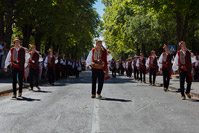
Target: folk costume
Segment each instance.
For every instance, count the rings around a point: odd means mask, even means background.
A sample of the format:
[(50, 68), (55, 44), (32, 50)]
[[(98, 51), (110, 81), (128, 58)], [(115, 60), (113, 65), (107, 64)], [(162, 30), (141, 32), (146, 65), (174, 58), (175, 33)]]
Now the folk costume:
[[(98, 78), (98, 88), (97, 95), (98, 93), (98, 98), (101, 98), (101, 94), (104, 82), (105, 76), (105, 74), (108, 74), (108, 62), (107, 57), (108, 59), (107, 51), (106, 49), (102, 47), (100, 49), (96, 49), (98, 48), (96, 47), (92, 49), (89, 54), (86, 61), (86, 67), (91, 66), (92, 68), (92, 98), (95, 98), (96, 94), (96, 82)], [(110, 61), (113, 58), (109, 58)]]
[[(155, 86), (156, 75), (157, 71), (157, 57), (155, 55), (151, 55), (151, 57), (150, 55), (146, 62), (146, 65), (149, 69), (149, 79), (150, 85), (151, 85)], [(153, 81), (152, 79), (153, 76)]]
[(39, 83), (38, 84), (40, 70), (39, 67), (39, 53), (37, 51), (33, 52), (31, 50), (30, 54), (29, 63), (29, 79), (31, 90), (33, 90), (33, 83), (35, 78), (36, 83), (36, 87), (40, 90)]
[[(24, 75), (24, 66), (26, 58), (25, 53), (25, 49), (23, 47), (19, 46), (19, 48), (14, 47), (10, 49), (10, 50), (5, 61), (5, 67), (3, 68), (7, 68), (10, 63), (12, 67), (13, 89), (13, 98), (16, 98), (16, 88), (17, 80), (18, 78), (19, 84), (19, 95), (17, 96), (21, 97), (22, 95), (22, 91)], [(20, 40), (16, 39), (14, 40), (14, 44), (16, 41), (20, 42)]]
[[(158, 63), (160, 69), (162, 69), (163, 77), (163, 82), (164, 90), (167, 91), (169, 86), (170, 78), (171, 80), (172, 68), (172, 55), (169, 53), (163, 52), (160, 57)], [(164, 49), (166, 47), (165, 45)]]
[[(190, 93), (189, 95), (191, 89), (192, 79), (191, 69), (192, 70), (191, 53), (187, 50), (182, 50), (182, 49), (178, 51), (175, 57), (173, 67), (172, 66), (173, 70), (173, 71), (177, 71), (179, 68), (180, 84), (180, 89), (183, 101), (184, 99), (185, 101), (185, 94), (190, 98), (191, 98)], [(185, 85), (185, 80), (186, 78), (187, 85), (186, 92), (185, 90), (184, 83)], [(179, 45), (183, 45), (181, 44), (186, 42), (180, 42)]]
[(140, 57), (137, 61), (136, 65), (139, 70), (140, 74), (140, 79), (142, 83), (142, 80), (145, 84), (146, 80), (146, 64), (145, 66), (146, 62), (146, 60), (147, 59), (143, 58)]
[(134, 78), (135, 80), (139, 80), (139, 73), (138, 69), (136, 65), (138, 58), (137, 60), (137, 56), (135, 56), (135, 58), (132, 63), (133, 65), (134, 74)]

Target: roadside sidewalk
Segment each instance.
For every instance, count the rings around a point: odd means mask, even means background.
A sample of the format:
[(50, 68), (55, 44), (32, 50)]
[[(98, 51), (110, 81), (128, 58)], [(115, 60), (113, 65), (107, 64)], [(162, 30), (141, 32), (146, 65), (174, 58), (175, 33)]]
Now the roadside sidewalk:
[[(10, 93), (13, 92), (12, 85), (12, 79), (10, 78), (3, 78), (5, 79), (0, 79), (0, 95), (2, 95), (6, 93)], [(27, 89), (29, 87), (29, 83), (23, 83), (23, 89)], [(38, 82), (43, 83), (47, 80), (41, 80)], [(17, 83), (17, 87), (18, 89), (18, 85)]]
[[(170, 81), (169, 89), (174, 90), (178, 91), (176, 90), (180, 89), (180, 85), (179, 78), (178, 79), (176, 75), (172, 75), (172, 79)], [(189, 93), (195, 97), (199, 98), (199, 82), (192, 82), (191, 91), (191, 93)], [(163, 86), (163, 77), (161, 76), (157, 76), (156, 79), (156, 84), (159, 88), (160, 86), (162, 90), (163, 89), (162, 84)], [(149, 81), (149, 76), (147, 73), (146, 77), (146, 81)], [(185, 84), (185, 89), (186, 87), (186, 82)]]

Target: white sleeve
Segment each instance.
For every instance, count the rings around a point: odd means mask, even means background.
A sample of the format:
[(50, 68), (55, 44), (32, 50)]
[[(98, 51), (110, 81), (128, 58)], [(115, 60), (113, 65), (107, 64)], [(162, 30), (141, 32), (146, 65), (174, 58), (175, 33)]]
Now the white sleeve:
[(5, 68), (9, 67), (7, 66), (11, 64), (10, 60), (11, 62), (11, 54), (10, 50), (7, 56), (5, 61), (5, 65), (4, 68)]
[(126, 64), (126, 69), (128, 69), (128, 62), (126, 62), (126, 63), (125, 66)]
[(27, 64), (30, 58), (30, 54), (29, 53), (25, 53), (25, 61)]
[(131, 66), (133, 70), (134, 68), (134, 61), (132, 61)]
[(139, 58), (136, 63), (136, 66), (139, 67)]
[(107, 57), (107, 62), (111, 61), (112, 59), (112, 55), (110, 53)]
[(178, 62), (178, 57), (179, 59), (178, 55), (177, 53), (174, 59), (174, 62), (172, 67), (173, 71), (177, 71), (179, 69)]
[(146, 62), (146, 67), (149, 67), (149, 57)]
[(90, 66), (92, 62), (92, 49), (89, 53), (89, 54), (86, 60), (86, 67)]
[(162, 53), (158, 61), (158, 65), (161, 70), (162, 67), (162, 61), (163, 55)]
[(58, 62), (58, 59), (55, 59), (55, 64), (59, 63)]
[(47, 67), (47, 58), (49, 57), (46, 57), (44, 63), (44, 67)]

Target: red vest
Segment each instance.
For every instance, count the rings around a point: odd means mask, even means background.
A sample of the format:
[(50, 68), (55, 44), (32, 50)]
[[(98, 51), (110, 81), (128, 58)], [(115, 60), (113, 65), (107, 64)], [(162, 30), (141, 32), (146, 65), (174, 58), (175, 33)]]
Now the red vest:
[(181, 50), (180, 49), (177, 53), (179, 58), (178, 57), (178, 61), (179, 69), (187, 71), (191, 71), (191, 55), (189, 51), (188, 50), (185, 52), (185, 56)]
[[(99, 56), (98, 58), (96, 53), (97, 52), (95, 47), (94, 49), (93, 47), (92, 52), (92, 62), (98, 63), (97, 62), (102, 62), (104, 63), (104, 67), (103, 70), (107, 72), (108, 72), (108, 67), (107, 64), (108, 66), (107, 59), (107, 52), (103, 47), (100, 51), (100, 52)], [(98, 60), (99, 57), (99, 59), (99, 61)]]
[(24, 69), (25, 59), (25, 52), (24, 48), (21, 47), (18, 52), (16, 50), (15, 47), (11, 48), (10, 52), (11, 50), (11, 63), (12, 67), (22, 69)]
[(162, 57), (163, 55), (162, 60), (162, 68), (169, 69), (171, 69), (171, 65), (172, 63), (171, 62), (172, 58), (171, 54), (169, 54), (167, 55), (164, 51), (163, 53)]
[(149, 56), (149, 68), (155, 68), (156, 70), (157, 66), (157, 58), (155, 56), (154, 58), (151, 56)]
[(139, 59), (139, 68), (145, 68), (146, 66), (145, 65), (146, 61), (143, 57), (143, 59)]
[(47, 56), (47, 64), (48, 68), (53, 68), (55, 65), (55, 58), (56, 57), (52, 56), (53, 57)]
[(132, 61), (128, 61), (128, 69), (132, 69)]
[[(34, 69), (39, 69), (39, 53), (38, 52), (34, 52), (33, 55), (30, 51), (30, 56), (29, 63), (30, 67)], [(32, 63), (32, 61), (33, 61), (33, 62)]]

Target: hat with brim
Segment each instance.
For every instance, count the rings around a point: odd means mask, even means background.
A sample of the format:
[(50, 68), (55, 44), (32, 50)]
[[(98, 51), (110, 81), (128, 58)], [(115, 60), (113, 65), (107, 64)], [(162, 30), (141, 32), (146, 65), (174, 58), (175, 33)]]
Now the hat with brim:
[(181, 48), (181, 44), (186, 43), (184, 41), (180, 41), (179, 44), (179, 45)]
[(53, 52), (53, 50), (51, 49), (47, 50), (50, 52)]
[(14, 44), (16, 42), (20, 42), (20, 40), (16, 38), (16, 39), (13, 40)]

